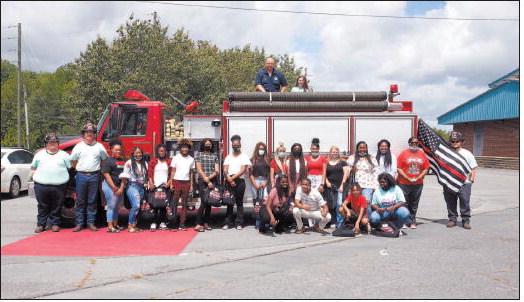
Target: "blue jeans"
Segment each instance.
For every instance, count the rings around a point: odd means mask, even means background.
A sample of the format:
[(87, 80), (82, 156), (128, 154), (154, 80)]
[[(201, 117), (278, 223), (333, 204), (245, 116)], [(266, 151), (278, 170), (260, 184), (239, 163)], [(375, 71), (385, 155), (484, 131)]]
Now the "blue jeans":
[(409, 210), (403, 206), (398, 208), (391, 213), (386, 211), (381, 213), (375, 211), (371, 214), (369, 218), (371, 224), (375, 225), (385, 221), (390, 220), (399, 228), (400, 228), (409, 220), (410, 214)]
[(373, 195), (373, 189), (369, 188), (362, 188), (361, 196), (362, 194), (365, 198), (367, 202), (367, 211), (368, 215), (371, 215), (372, 212), (371, 203)]
[(134, 182), (130, 182), (127, 188), (126, 193), (130, 202), (132, 208), (130, 209), (128, 221), (129, 224), (135, 224), (137, 219), (136, 219), (138, 211), (139, 211), (140, 203), (141, 200), (144, 196), (144, 187), (142, 183)]
[(119, 220), (118, 219), (118, 206), (122, 199), (123, 195), (116, 195), (111, 188), (104, 179), (102, 186), (102, 190), (104, 194), (106, 200), (107, 208), (106, 212), (107, 222), (111, 222)]
[[(266, 178), (262, 177), (255, 177), (255, 182), (257, 185), (261, 185), (264, 182), (268, 181), (268, 182), (265, 188), (259, 191), (263, 191), (263, 196), (260, 196), (264, 199), (266, 199), (268, 196), (268, 188), (269, 182)], [(251, 187), (253, 194), (253, 198), (256, 198), (257, 194), (257, 190), (256, 190), (255, 186), (252, 185)], [(261, 221), (260, 219), (256, 219), (255, 222), (255, 228), (257, 229), (260, 227)]]
[(342, 216), (339, 212), (339, 210), (342, 205), (342, 199), (343, 193), (341, 192), (337, 192), (336, 212), (336, 226), (338, 227), (342, 224), (344, 220)]
[(89, 175), (78, 173), (76, 175), (76, 188), (77, 198), (75, 210), (76, 221), (76, 225), (83, 226), (84, 224), (84, 212), (87, 212), (87, 225), (94, 225), (95, 221), (95, 216), (97, 211), (96, 198), (98, 193), (98, 189), (100, 178), (98, 174)]

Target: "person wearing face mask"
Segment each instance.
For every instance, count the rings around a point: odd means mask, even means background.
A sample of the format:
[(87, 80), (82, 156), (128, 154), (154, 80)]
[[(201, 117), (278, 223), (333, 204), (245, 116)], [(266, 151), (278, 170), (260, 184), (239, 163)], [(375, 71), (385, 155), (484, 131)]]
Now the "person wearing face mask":
[(398, 174), (397, 169), (397, 160), (396, 156), (392, 153), (390, 149), (391, 145), (389, 141), (385, 139), (380, 140), (377, 145), (378, 148), (376, 156), (377, 161), (379, 165), (379, 173), (387, 172), (395, 178), (396, 178)]
[(307, 177), (307, 163), (304, 158), (302, 151), (302, 145), (298, 143), (294, 143), (291, 148), (291, 153), (289, 158), (287, 164), (289, 168), (289, 184), (291, 195), (294, 195), (297, 189), (300, 185), (299, 183), (300, 179)]
[(390, 220), (399, 228), (406, 223), (409, 218), (410, 212), (405, 206), (406, 204), (403, 192), (396, 184), (395, 180), (389, 173), (383, 173), (378, 176), (379, 188), (374, 192), (372, 200), (372, 207), (373, 211), (369, 218), (371, 225), (377, 227), (383, 222)]
[(289, 167), (286, 163), (286, 149), (283, 142), (279, 142), (275, 154), (274, 158), (271, 160), (270, 165), (270, 174), (271, 186), (274, 188), (276, 185), (276, 180), (275, 176), (278, 174), (288, 174)]
[(192, 147), (192, 142), (187, 139), (181, 139), (178, 143), (178, 149), (181, 151), (171, 160), (171, 175), (170, 177), (172, 181), (171, 188), (173, 191), (172, 200), (174, 212), (178, 207), (179, 199), (181, 202), (181, 206), (179, 218), (179, 225), (178, 229), (183, 231), (187, 230), (185, 223), (186, 221), (187, 203), (189, 196), (189, 192), (193, 192), (193, 185), (194, 181), (193, 176), (193, 171), (195, 167), (195, 163), (194, 158), (189, 155), (189, 152)]
[(208, 197), (208, 191), (214, 189), (217, 183), (217, 177), (219, 174), (219, 162), (218, 157), (214, 152), (214, 148), (212, 140), (207, 138), (200, 143), (200, 151), (195, 156), (196, 169), (199, 175), (198, 182), (198, 189), (201, 200), (201, 204), (197, 214), (195, 231), (199, 232), (203, 232), (206, 230), (212, 230), (211, 226), (207, 223), (210, 223), (211, 205), (205, 205)]
[(233, 152), (226, 157), (223, 164), (223, 172), (226, 178), (226, 189), (230, 191), (234, 195), (237, 208), (237, 213), (235, 221), (233, 218), (233, 206), (227, 206), (226, 216), (223, 230), (226, 230), (235, 226), (237, 230), (242, 230), (244, 221), (243, 212), (243, 200), (245, 188), (245, 184), (244, 175), (251, 164), (249, 157), (245, 154), (241, 152), (241, 138), (238, 134), (231, 137), (231, 144)]
[(45, 136), (45, 149), (41, 150), (35, 154), (31, 166), (32, 170), (30, 176), (33, 180), (35, 184), (35, 194), (38, 205), (37, 226), (33, 232), (40, 233), (46, 229), (46, 225), (49, 217), (52, 232), (57, 232), (61, 229), (59, 227), (61, 216), (61, 210), (65, 195), (69, 178), (68, 170), (71, 166), (69, 155), (65, 152), (58, 149), (59, 142), (57, 137), (54, 133), (50, 133)]
[(464, 185), (456, 192), (450, 190), (445, 187), (443, 192), (447, 207), (449, 220), (446, 226), (449, 228), (457, 225), (457, 219), (458, 215), (457, 210), (457, 198), (460, 204), (460, 213), (463, 228), (467, 229), (471, 229), (470, 219), (471, 215), (470, 203), (470, 199), (472, 184), (475, 180), (477, 164), (476, 160), (472, 153), (462, 147), (464, 139), (460, 132), (452, 131), (449, 141), (452, 148), (461, 155), (462, 155), (470, 167), (472, 171), (467, 175), (467, 179)]
[(367, 144), (363, 141), (359, 141), (356, 146), (356, 154), (350, 156), (347, 161), (350, 168), (350, 172), (355, 174), (355, 181), (362, 187), (362, 195), (366, 198), (367, 204), (367, 209), (368, 213), (371, 213), (371, 202), (374, 190), (378, 189), (378, 182), (377, 178), (379, 173), (378, 164), (374, 156), (368, 153), (368, 149)]
[(339, 148), (335, 146), (331, 146), (329, 152), (324, 177), (326, 185), (326, 199), (332, 218), (326, 227), (332, 224), (336, 224), (337, 227), (341, 225), (344, 219), (343, 218), (339, 211), (343, 201), (344, 186), (347, 181), (349, 174), (349, 169), (346, 161), (341, 160), (339, 155), (340, 153)]
[(106, 219), (108, 226), (107, 232), (112, 233), (118, 233), (122, 229), (118, 225), (118, 204), (123, 200), (124, 185), (118, 176), (123, 172), (125, 161), (122, 157), (122, 142), (117, 139), (112, 139), (109, 143), (111, 153), (111, 157), (106, 160), (101, 170), (104, 179), (102, 183), (102, 190), (104, 194), (107, 206)]
[(269, 157), (267, 154), (267, 149), (266, 144), (262, 142), (258, 142), (255, 147), (251, 160), (252, 166), (249, 167), (249, 177), (252, 187), (253, 195), (256, 196), (258, 194), (264, 198), (268, 197), (268, 189), (270, 169), (269, 161)]
[(312, 143), (310, 148), (311, 152), (309, 155), (305, 156), (305, 159), (307, 167), (307, 177), (311, 180), (312, 184), (312, 188), (317, 189), (320, 193), (324, 193), (324, 188), (326, 169), (327, 161), (326, 157), (320, 156), (319, 149), (319, 142), (320, 142), (318, 138), (313, 138)]
[(429, 169), (429, 161), (425, 153), (419, 147), (419, 141), (417, 137), (411, 137), (408, 141), (409, 147), (400, 154), (398, 158), (398, 174), (397, 181), (404, 194), (410, 214), (408, 222), (403, 228), (407, 228), (409, 226), (413, 229), (417, 228), (416, 217), (417, 210), (423, 187), (423, 180)]
[(275, 231), (278, 234), (282, 233), (288, 225), (292, 224), (293, 220), (293, 215), (291, 207), (284, 207), (289, 197), (289, 185), (288, 176), (284, 174), (277, 174), (276, 185), (270, 192), (269, 196), (265, 204), (260, 210), (261, 224), (259, 231), (261, 234), (265, 234), (267, 230), (265, 225), (269, 224)]
[(91, 123), (86, 123), (81, 130), (83, 141), (77, 144), (72, 150), (70, 158), (73, 166), (77, 172), (75, 177), (77, 198), (75, 208), (75, 221), (76, 225), (72, 232), (78, 232), (83, 229), (86, 215), (87, 221), (87, 228), (91, 231), (98, 231), (94, 224), (97, 211), (96, 201), (100, 184), (100, 169), (103, 164), (103, 162), (109, 157), (103, 145), (95, 140), (97, 131), (96, 126)]
[[(170, 176), (171, 168), (171, 160), (167, 154), (167, 146), (163, 144), (160, 144), (156, 147), (155, 158), (149, 162), (148, 167), (149, 191), (153, 192), (155, 188), (163, 186), (168, 191), (171, 186), (171, 180)], [(150, 226), (150, 231), (155, 231), (157, 227), (161, 230), (167, 230), (166, 215), (167, 208), (153, 209), (154, 219)]]
[(130, 156), (131, 158), (125, 163), (123, 171), (119, 177), (122, 179), (123, 186), (127, 186), (126, 193), (131, 205), (131, 209), (128, 217), (128, 232), (133, 233), (141, 232), (140, 230), (136, 225), (140, 202), (144, 197), (145, 193), (145, 189), (147, 186), (147, 164), (143, 157), (143, 151), (140, 147), (136, 146), (132, 150)]

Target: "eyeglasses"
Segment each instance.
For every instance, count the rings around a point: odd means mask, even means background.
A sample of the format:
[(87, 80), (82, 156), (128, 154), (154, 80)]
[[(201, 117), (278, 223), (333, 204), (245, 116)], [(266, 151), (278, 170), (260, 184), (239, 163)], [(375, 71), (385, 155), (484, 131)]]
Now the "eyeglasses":
[(462, 141), (456, 140), (458, 141), (451, 141), (452, 145), (454, 143), (458, 143)]
[(409, 143), (409, 145), (417, 145), (420, 143), (418, 142), (413, 142)]

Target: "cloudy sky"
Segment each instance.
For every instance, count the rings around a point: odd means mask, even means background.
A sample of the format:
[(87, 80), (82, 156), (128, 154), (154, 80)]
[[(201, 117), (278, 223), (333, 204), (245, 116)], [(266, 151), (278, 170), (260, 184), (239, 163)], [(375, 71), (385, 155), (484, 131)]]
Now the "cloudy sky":
[[(150, 18), (153, 12), (157, 12), (163, 25), (168, 25), (171, 33), (183, 26), (193, 39), (209, 40), (223, 49), (247, 44), (265, 48), (268, 53), (292, 54), (299, 66), (306, 67), (311, 84), (318, 91), (370, 91), (387, 90), (390, 84), (397, 83), (401, 94), (396, 100), (412, 100), (416, 112), (433, 126), (437, 125), (436, 117), (487, 90), (487, 84), (519, 67), (519, 22), (519, 6), (517, 1), (448, 2), (444, 1), (406, 2), (185, 2), (179, 1), (79, 2), (43, 2), (1, 1), (1, 58), (16, 62), (16, 47), (16, 28), (8, 27), (22, 22), (23, 70), (53, 71), (59, 66), (73, 61), (98, 34), (110, 41), (116, 37), (115, 30), (132, 14), (139, 18)], [(500, 21), (463, 19), (511, 19)], [(425, 18), (394, 18), (382, 16)]]

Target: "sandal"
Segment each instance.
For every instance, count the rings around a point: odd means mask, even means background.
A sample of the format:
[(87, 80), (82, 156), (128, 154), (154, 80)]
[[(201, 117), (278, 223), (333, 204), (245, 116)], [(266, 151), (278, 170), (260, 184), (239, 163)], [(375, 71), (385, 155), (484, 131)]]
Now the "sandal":
[(121, 231), (114, 227), (111, 228), (108, 228), (107, 231), (109, 233), (118, 233)]
[(141, 230), (135, 227), (130, 227), (132, 228), (128, 228), (128, 232), (131, 233), (136, 233), (141, 232)]
[(196, 226), (194, 230), (198, 232), (204, 232), (204, 227), (202, 226)]

